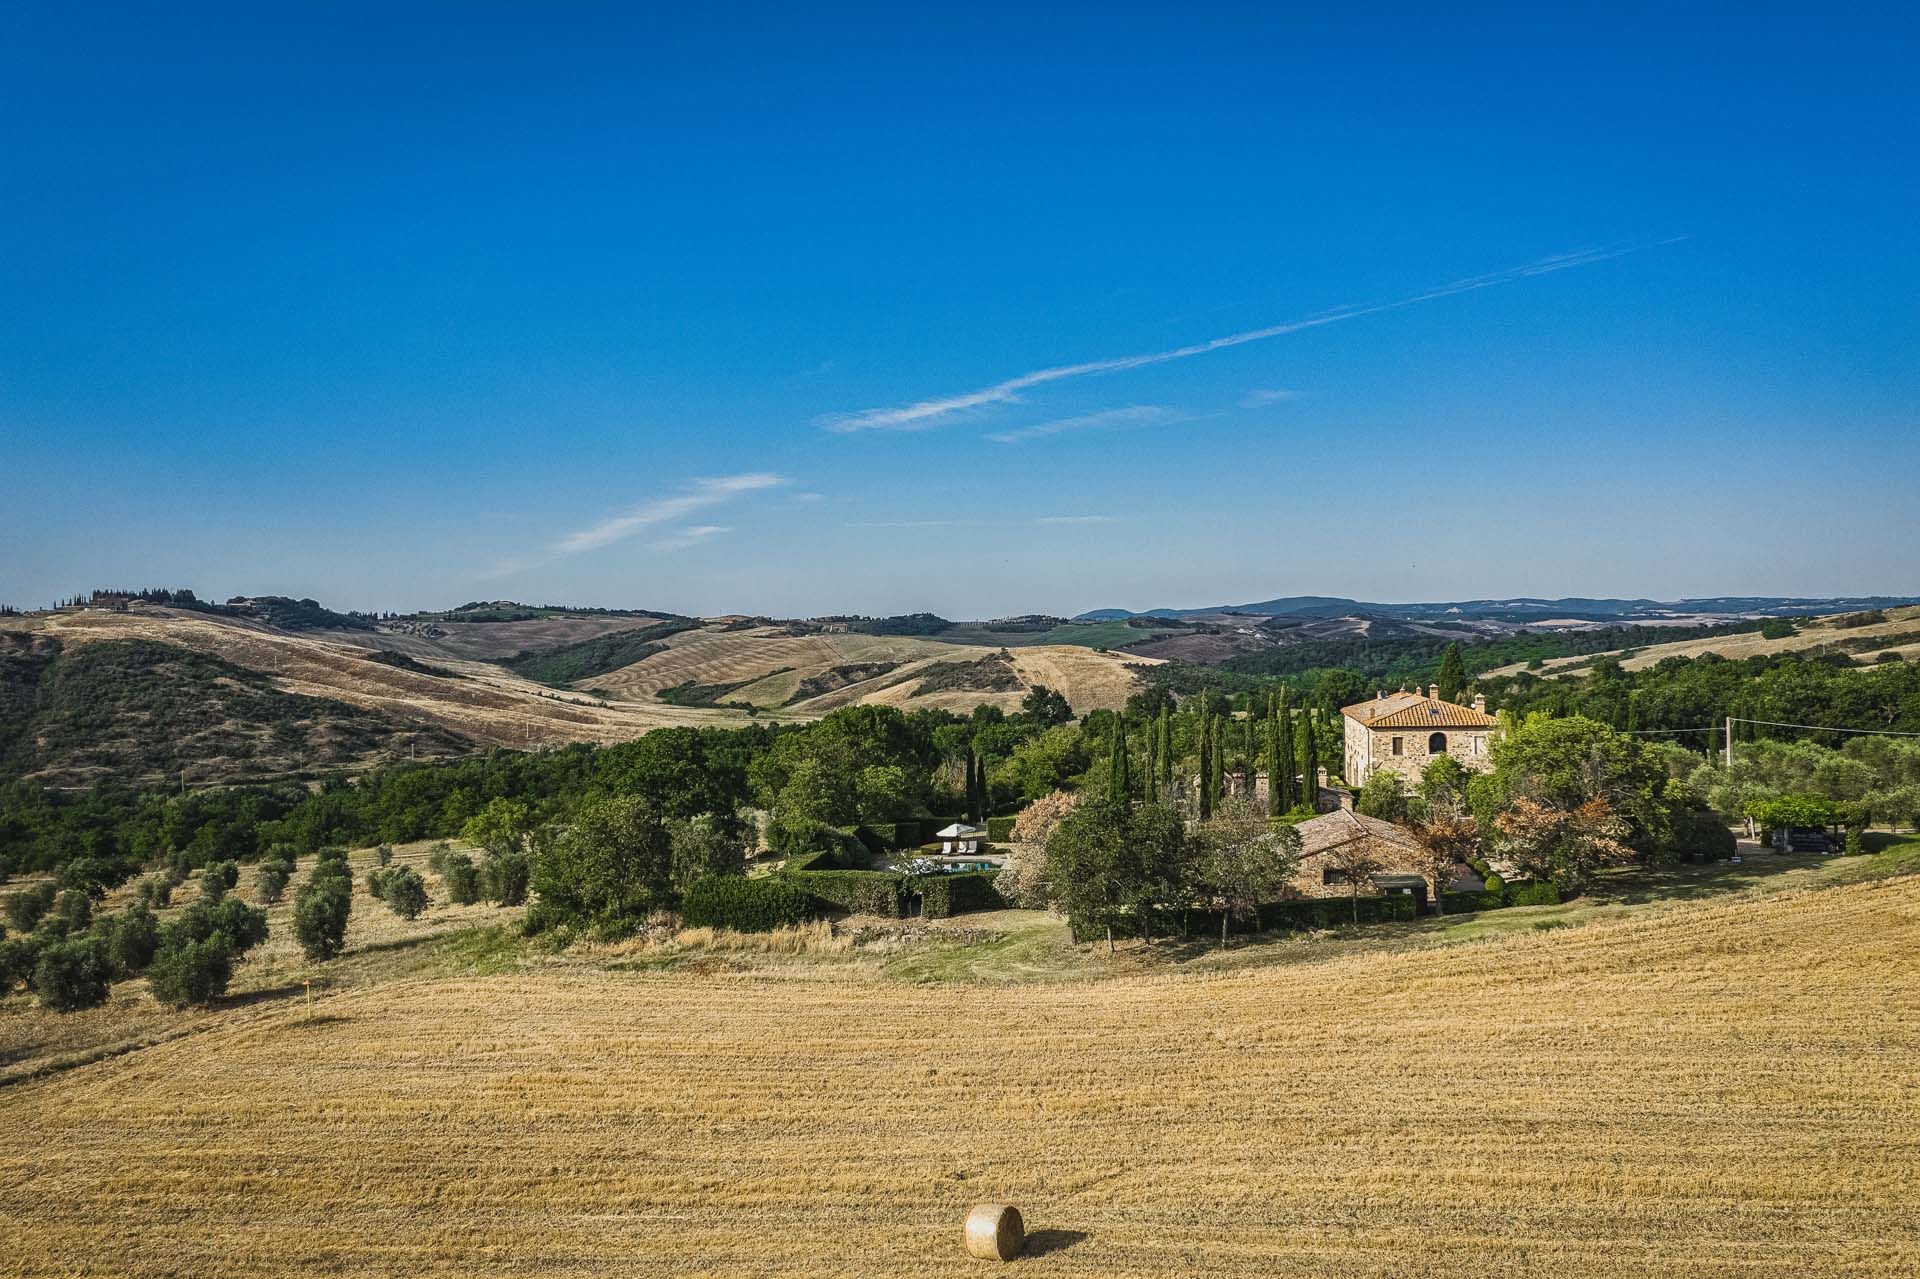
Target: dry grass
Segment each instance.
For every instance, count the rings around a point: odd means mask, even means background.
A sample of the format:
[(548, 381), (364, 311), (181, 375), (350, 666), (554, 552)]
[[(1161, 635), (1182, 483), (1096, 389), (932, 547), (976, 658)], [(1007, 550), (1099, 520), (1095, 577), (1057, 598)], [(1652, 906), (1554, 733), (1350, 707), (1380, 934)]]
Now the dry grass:
[(1100, 1275), (1910, 1275), (1920, 1268), (1920, 971), (1920, 902), (1908, 877), (1813, 891), (1738, 895), (1565, 930), (1200, 978), (1158, 976), (1013, 987), (885, 984), (851, 966), (698, 973), (579, 969), (401, 981), (328, 995), (311, 1021), (295, 1006), (232, 1014), (199, 1034), (0, 1092), (0, 1257), (12, 1274), (969, 1275), (959, 1224), (975, 1201), (1020, 1205), (1041, 1251), (1020, 1273)]

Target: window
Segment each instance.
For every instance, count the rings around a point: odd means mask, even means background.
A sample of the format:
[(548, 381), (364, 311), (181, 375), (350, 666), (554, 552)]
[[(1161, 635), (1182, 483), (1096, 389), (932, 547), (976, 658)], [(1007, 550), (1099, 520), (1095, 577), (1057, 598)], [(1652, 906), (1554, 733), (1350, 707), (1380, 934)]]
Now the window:
[(1392, 755), (1397, 757), (1403, 755), (1404, 739), (1399, 736), (1394, 736), (1391, 740), (1391, 751)]
[(1344, 884), (1348, 882), (1348, 877), (1345, 871), (1332, 867), (1326, 867), (1323, 871), (1323, 885), (1333, 885)]
[(1430, 737), (1428, 743), (1428, 754), (1433, 755), (1441, 755), (1447, 753), (1447, 736), (1441, 732), (1435, 732)]

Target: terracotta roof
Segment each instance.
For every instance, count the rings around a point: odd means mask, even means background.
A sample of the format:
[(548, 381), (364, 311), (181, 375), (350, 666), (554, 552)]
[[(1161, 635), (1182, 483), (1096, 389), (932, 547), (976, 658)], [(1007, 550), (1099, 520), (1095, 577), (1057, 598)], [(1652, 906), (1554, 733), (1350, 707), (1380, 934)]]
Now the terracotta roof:
[(1491, 728), (1499, 725), (1496, 716), (1469, 707), (1413, 693), (1398, 692), (1342, 708), (1342, 714), (1370, 728)]
[(1393, 823), (1373, 818), (1345, 809), (1341, 809), (1296, 824), (1295, 828), (1302, 838), (1302, 859), (1322, 854), (1333, 848), (1361, 839), (1375, 839), (1415, 852), (1421, 847), (1408, 830)]

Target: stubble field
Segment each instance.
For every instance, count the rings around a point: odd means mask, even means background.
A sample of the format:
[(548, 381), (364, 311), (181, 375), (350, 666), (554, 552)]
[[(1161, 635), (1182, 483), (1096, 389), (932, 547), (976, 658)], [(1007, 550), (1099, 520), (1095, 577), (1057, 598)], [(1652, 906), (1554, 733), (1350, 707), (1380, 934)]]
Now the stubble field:
[(961, 1255), (958, 1226), (970, 1202), (1002, 1199), (1022, 1206), (1038, 1245), (1015, 1273), (1078, 1275), (1910, 1275), (1920, 1268), (1920, 975), (1920, 906), (1908, 878), (1687, 904), (1610, 922), (1460, 945), (1198, 976), (1125, 977), (1016, 987), (892, 982), (858, 966), (557, 970), (391, 982), (211, 1022), (197, 1033), (0, 1092), (0, 1257), (18, 1274), (963, 1275), (993, 1268)]

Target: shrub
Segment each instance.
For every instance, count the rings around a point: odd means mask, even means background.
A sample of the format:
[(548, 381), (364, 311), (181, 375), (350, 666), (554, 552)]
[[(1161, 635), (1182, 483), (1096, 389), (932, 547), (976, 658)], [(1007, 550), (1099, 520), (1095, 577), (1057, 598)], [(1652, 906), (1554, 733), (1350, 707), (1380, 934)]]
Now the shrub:
[(52, 907), (58, 891), (53, 883), (44, 881), (29, 888), (8, 894), (5, 900), (5, 913), (8, 924), (17, 932), (31, 932)]
[(916, 877), (909, 881), (911, 889), (919, 893), (922, 900), (922, 915), (926, 918), (942, 918), (978, 911), (1003, 909), (1008, 905), (996, 888), (997, 871), (955, 874), (935, 874)]
[(150, 965), (159, 946), (160, 932), (158, 920), (144, 903), (136, 901), (132, 906), (110, 917), (110, 930), (107, 934), (108, 956), (115, 976), (121, 978), (137, 976)]
[(810, 895), (784, 874), (752, 880), (740, 875), (712, 876), (698, 881), (686, 892), (681, 911), (683, 922), (690, 927), (723, 927), (742, 932), (764, 932), (805, 922), (812, 914)]
[(346, 929), (351, 910), (351, 892), (349, 883), (334, 877), (311, 879), (296, 896), (294, 915), (295, 934), (308, 960), (326, 960), (338, 955), (343, 949)]
[(1006, 843), (1011, 839), (1017, 818), (1009, 814), (1009, 816), (989, 817), (987, 821), (987, 841), (993, 843)]
[(259, 867), (256, 880), (256, 897), (262, 905), (271, 905), (279, 901), (283, 895), (291, 876), (290, 870), (284, 863), (270, 862)]
[(170, 902), (174, 885), (169, 876), (163, 872), (148, 877), (141, 882), (137, 894), (137, 899), (151, 909), (165, 908)]
[(10, 994), (22, 983), (30, 980), (44, 944), (40, 939), (30, 936), (0, 940), (0, 998)]
[(53, 909), (52, 916), (59, 921), (65, 932), (84, 932), (92, 922), (92, 899), (82, 890), (70, 888), (60, 893)]
[(479, 900), (481, 889), (479, 872), (471, 858), (463, 853), (454, 853), (446, 859), (441, 875), (450, 902), (457, 905), (471, 904)]
[(1442, 903), (1445, 914), (1466, 913), (1503, 908), (1509, 904), (1501, 892), (1490, 888), (1483, 892), (1449, 892), (1442, 895)]
[(1548, 880), (1508, 884), (1506, 891), (1507, 902), (1513, 906), (1526, 906), (1558, 904), (1562, 899), (1558, 887)]
[(111, 966), (104, 943), (98, 937), (82, 937), (63, 941), (47, 946), (40, 954), (32, 975), (32, 988), (43, 1005), (63, 1013), (99, 1006), (107, 1001), (110, 988)]
[(1504, 896), (1506, 886), (1503, 878), (1496, 873), (1489, 871), (1482, 875), (1485, 886), (1485, 892)]
[(11, 865), (5, 857), (0, 857), (0, 885), (4, 885), (9, 881), (11, 874)]
[(264, 911), (247, 905), (235, 898), (227, 898), (214, 906), (212, 912), (213, 933), (225, 938), (231, 951), (236, 957), (245, 953), (266, 940), (268, 935), (267, 917)]
[(448, 858), (452, 855), (452, 849), (449, 843), (443, 841), (434, 845), (429, 852), (427, 864), (430, 872), (436, 875), (443, 875)]
[(377, 848), (375, 856), (377, 865), (383, 868), (388, 866), (393, 862), (394, 851), (391, 845), (383, 844)]
[(1843, 851), (1846, 855), (1853, 856), (1863, 855), (1866, 851), (1863, 840), (1863, 823), (1856, 821), (1850, 823), (1846, 829)]
[(146, 973), (150, 990), (158, 1002), (177, 1008), (195, 1004), (205, 1005), (225, 992), (231, 977), (232, 957), (224, 935), (215, 934), (203, 940), (195, 941), (182, 938), (160, 950)]
[(201, 894), (211, 901), (218, 901), (238, 883), (238, 865), (232, 861), (221, 861), (209, 865), (202, 871)]
[(378, 900), (383, 899), (385, 894), (385, 881), (388, 873), (384, 868), (376, 866), (368, 872), (366, 882), (369, 895)]
[(1714, 860), (1730, 857), (1737, 851), (1737, 840), (1732, 831), (1711, 811), (1704, 808), (1683, 807), (1674, 810), (1674, 850), (1679, 853)]
[(511, 852), (489, 857), (482, 868), (483, 891), (487, 898), (503, 906), (516, 906), (526, 903), (531, 879), (531, 860), (525, 853)]
[(403, 919), (413, 920), (428, 906), (428, 896), (423, 879), (418, 872), (409, 867), (398, 867), (387, 871), (383, 877), (385, 899), (390, 909)]

